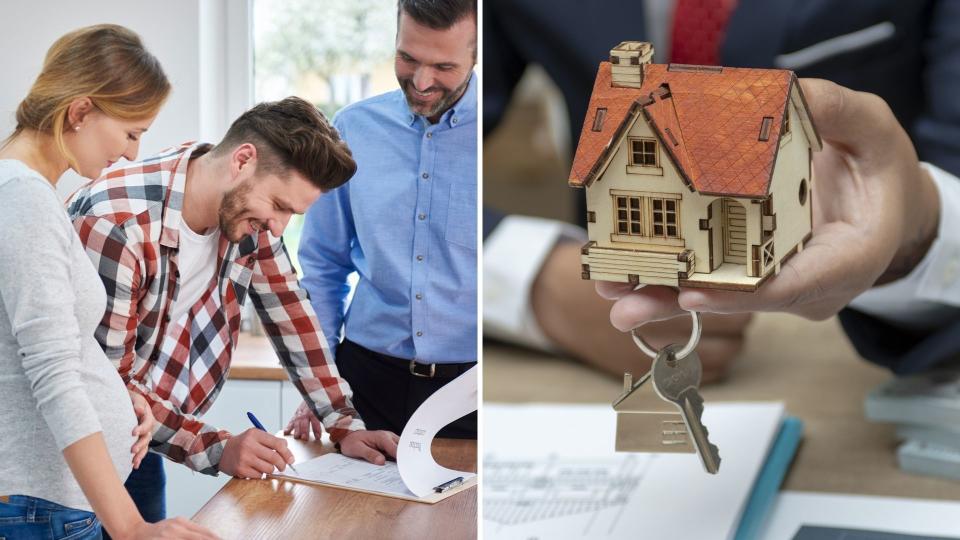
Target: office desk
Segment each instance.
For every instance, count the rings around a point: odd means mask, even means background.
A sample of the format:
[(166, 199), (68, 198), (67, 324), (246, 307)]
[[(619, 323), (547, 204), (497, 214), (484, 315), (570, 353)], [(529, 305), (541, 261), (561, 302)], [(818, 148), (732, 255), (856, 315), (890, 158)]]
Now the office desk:
[[(338, 489), (277, 480), (244, 480), (232, 479), (192, 518), (225, 539), (277, 538), (286, 540), (339, 538), (370, 538), (463, 539), (476, 538), (477, 518), (477, 490), (475, 486), (432, 505)], [(433, 443), (433, 454), (439, 463), (455, 469), (476, 472), (477, 441), (438, 439)], [(299, 462), (334, 450), (331, 444), (306, 443), (287, 437), (291, 450)]]
[[(725, 381), (701, 389), (706, 402), (776, 400), (784, 401), (788, 412), (804, 420), (804, 439), (783, 488), (793, 490), (947, 499), (960, 499), (960, 482), (907, 474), (897, 468), (895, 451), (898, 444), (893, 425), (869, 423), (864, 416), (864, 399), (868, 392), (891, 377), (890, 373), (859, 358), (844, 336), (835, 318), (818, 324), (787, 315), (760, 314), (749, 328), (746, 348)], [(488, 342), (484, 350), (484, 402), (549, 402), (610, 403), (622, 390), (622, 379), (603, 374), (576, 362)]]

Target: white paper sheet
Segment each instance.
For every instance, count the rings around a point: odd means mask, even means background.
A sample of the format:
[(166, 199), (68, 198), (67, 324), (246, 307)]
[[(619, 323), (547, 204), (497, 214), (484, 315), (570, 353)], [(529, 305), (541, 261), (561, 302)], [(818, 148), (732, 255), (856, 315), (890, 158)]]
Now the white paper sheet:
[(782, 403), (707, 403), (703, 417), (713, 442), (719, 446), (722, 461), (718, 475), (706, 474), (696, 454), (652, 454), (614, 453), (615, 413), (609, 405), (562, 406), (558, 405), (507, 406), (484, 403), (483, 514), (485, 539), (612, 539), (659, 538), (708, 540), (732, 538), (757, 475), (785, 415)]
[(273, 476), (306, 480), (325, 484), (345, 486), (367, 491), (410, 497), (414, 495), (408, 490), (400, 476), (397, 463), (388, 461), (382, 466), (373, 464), (363, 460), (346, 457), (338, 453), (330, 453), (296, 464), (299, 474), (288, 467), (284, 473), (278, 473)]
[(760, 540), (791, 540), (802, 525), (837, 527), (905, 534), (940, 536), (960, 536), (960, 502), (868, 496), (784, 491), (779, 496), (764, 531), (760, 536)]
[(408, 421), (401, 435), (398, 446), (397, 459), (400, 474), (408, 489), (419, 497), (423, 497), (433, 492), (435, 487), (459, 477), (466, 480), (475, 476), (472, 472), (458, 471), (440, 466), (432, 457), (431, 444), (438, 431), (450, 423), (476, 410), (478, 398), (478, 366), (475, 366), (435, 392), (421, 404)]
[(296, 464), (299, 474), (288, 467), (284, 473), (278, 473), (273, 476), (290, 478), (411, 498), (423, 498), (434, 494), (434, 487), (459, 477), (465, 482), (477, 475), (473, 473), (445, 468), (436, 463), (431, 454), (431, 444), (438, 431), (448, 424), (477, 409), (477, 378), (478, 368), (474, 367), (438, 390), (420, 405), (408, 421), (400, 438), (396, 462), (388, 462), (382, 466), (332, 453)]

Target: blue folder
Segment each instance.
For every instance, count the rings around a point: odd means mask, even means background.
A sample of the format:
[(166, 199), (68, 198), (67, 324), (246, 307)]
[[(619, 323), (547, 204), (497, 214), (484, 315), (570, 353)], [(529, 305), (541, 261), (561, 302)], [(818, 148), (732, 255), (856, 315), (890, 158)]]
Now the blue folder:
[(776, 500), (785, 475), (796, 453), (803, 432), (803, 422), (797, 417), (786, 417), (753, 487), (735, 536), (734, 540), (756, 540)]

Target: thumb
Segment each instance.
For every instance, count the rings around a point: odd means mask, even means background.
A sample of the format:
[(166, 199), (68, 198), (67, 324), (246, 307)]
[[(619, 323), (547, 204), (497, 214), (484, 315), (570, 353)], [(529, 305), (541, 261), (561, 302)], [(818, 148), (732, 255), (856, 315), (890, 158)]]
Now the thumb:
[(817, 79), (800, 79), (800, 84), (803, 96), (808, 106), (815, 128), (823, 140), (836, 144), (854, 156), (869, 157), (886, 153), (890, 131), (899, 127), (889, 107), (883, 99), (873, 94), (855, 91), (827, 80)]

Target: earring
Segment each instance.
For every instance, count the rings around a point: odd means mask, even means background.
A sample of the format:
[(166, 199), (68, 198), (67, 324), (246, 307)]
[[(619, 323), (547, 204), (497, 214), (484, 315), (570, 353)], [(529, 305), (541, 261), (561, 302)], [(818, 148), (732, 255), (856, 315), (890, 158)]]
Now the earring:
[(74, 131), (79, 131), (80, 127), (79, 125), (75, 125), (74, 127)]

